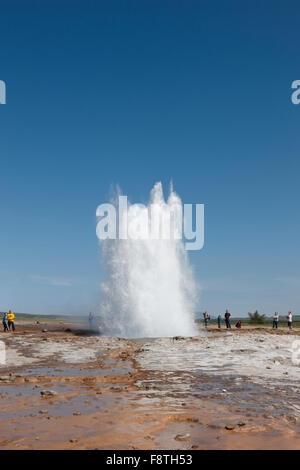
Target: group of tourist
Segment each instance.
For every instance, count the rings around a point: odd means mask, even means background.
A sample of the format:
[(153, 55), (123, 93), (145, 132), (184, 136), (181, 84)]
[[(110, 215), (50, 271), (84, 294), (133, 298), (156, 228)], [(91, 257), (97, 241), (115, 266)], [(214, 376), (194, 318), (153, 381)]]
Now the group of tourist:
[[(230, 318), (231, 316), (230, 312), (227, 309), (224, 316), (226, 327), (227, 328), (231, 328)], [(203, 314), (205, 327), (208, 327), (210, 316), (207, 312), (204, 312)], [(219, 314), (217, 318), (218, 328), (221, 328), (222, 316)], [(242, 325), (240, 320), (239, 319), (235, 326), (240, 329)]]
[(4, 332), (15, 331), (15, 322), (14, 324), (15, 316), (14, 314), (10, 309), (8, 313), (6, 313), (6, 312), (2, 314), (2, 320), (4, 331)]
[[(229, 311), (227, 309), (224, 316), (224, 317), (226, 328), (229, 329), (231, 328), (231, 323), (230, 319), (231, 315)], [(279, 316), (278, 312), (275, 312), (273, 316), (273, 329), (277, 329), (278, 327)], [(287, 317), (288, 325), (288, 327), (291, 331), (292, 327), (292, 313), (293, 312), (289, 311)], [(204, 324), (206, 328), (208, 327), (210, 316), (207, 312), (203, 313), (204, 320)], [(219, 314), (217, 318), (217, 322), (219, 330), (221, 328), (222, 318), (223, 317)], [(241, 328), (242, 324), (240, 320), (239, 319), (235, 325), (236, 328)]]
[[(278, 327), (279, 316), (278, 312), (275, 312), (273, 316), (273, 329), (277, 329)], [(292, 313), (293, 312), (289, 311), (287, 317), (288, 322), (288, 326), (291, 331), (292, 328)]]

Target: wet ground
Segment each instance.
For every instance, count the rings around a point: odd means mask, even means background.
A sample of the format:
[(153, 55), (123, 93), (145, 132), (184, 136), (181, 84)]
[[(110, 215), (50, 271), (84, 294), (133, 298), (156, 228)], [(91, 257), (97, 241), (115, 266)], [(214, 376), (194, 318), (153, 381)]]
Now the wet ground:
[(211, 330), (208, 334), (201, 332), (201, 336), (193, 338), (169, 338), (150, 340), (135, 340), (101, 337), (68, 325), (24, 324), (13, 334), (0, 333), (0, 339), (6, 343), (6, 364), (0, 366), (0, 449), (242, 449), (300, 449), (300, 366), (292, 362), (293, 342), (300, 339), (297, 331), (290, 333), (286, 331), (274, 332), (268, 328), (250, 329), (228, 333)]

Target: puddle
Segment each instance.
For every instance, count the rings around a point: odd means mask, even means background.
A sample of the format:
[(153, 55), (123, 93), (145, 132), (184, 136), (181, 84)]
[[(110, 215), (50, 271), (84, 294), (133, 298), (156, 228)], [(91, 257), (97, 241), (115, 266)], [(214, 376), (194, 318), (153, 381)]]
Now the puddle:
[(84, 368), (73, 368), (59, 367), (55, 366), (55, 368), (51, 367), (38, 367), (25, 371), (20, 374), (22, 376), (39, 376), (62, 377), (74, 377), (95, 376), (118, 375), (129, 374), (127, 373), (132, 372), (132, 367), (113, 368), (107, 368), (109, 369), (101, 368), (92, 369)]

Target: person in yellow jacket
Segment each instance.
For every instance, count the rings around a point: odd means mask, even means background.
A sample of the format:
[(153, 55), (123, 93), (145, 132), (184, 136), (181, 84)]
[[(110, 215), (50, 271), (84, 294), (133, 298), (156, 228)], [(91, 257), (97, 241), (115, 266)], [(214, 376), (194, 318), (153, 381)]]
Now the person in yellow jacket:
[(12, 329), (12, 331), (15, 331), (15, 326), (14, 322), (15, 316), (14, 314), (10, 309), (9, 312), (7, 316), (8, 318), (8, 326), (9, 330)]

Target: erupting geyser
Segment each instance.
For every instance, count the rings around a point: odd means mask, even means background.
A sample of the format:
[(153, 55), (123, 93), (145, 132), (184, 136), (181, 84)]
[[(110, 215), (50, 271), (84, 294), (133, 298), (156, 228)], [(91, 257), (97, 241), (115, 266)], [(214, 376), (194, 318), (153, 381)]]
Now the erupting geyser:
[[(170, 220), (170, 213), (175, 214), (177, 209), (182, 210), (182, 201), (171, 187), (167, 203), (164, 199), (161, 183), (156, 183), (152, 190), (148, 207), (137, 204), (128, 205), (126, 222), (122, 217), (118, 222), (119, 231), (128, 228), (128, 239), (110, 239), (100, 240), (107, 277), (107, 281), (102, 285), (103, 297), (101, 304), (102, 332), (106, 335), (128, 337), (160, 337), (180, 335), (191, 336), (196, 334), (194, 323), (194, 309), (196, 298), (196, 289), (186, 250), (182, 238), (172, 236), (168, 240), (153, 234), (153, 225), (157, 227), (157, 220), (161, 225), (159, 231), (161, 235), (161, 227)], [(138, 235), (152, 232), (152, 236), (144, 237)], [(173, 228), (177, 226), (173, 217)]]

